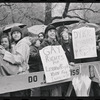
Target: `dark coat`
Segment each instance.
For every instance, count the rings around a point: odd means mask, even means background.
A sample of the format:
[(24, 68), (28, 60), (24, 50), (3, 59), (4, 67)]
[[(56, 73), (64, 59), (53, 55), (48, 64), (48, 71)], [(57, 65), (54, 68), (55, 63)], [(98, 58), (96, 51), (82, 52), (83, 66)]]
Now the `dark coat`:
[(69, 62), (74, 62), (74, 58), (73, 49), (71, 43), (70, 44), (68, 43), (64, 43), (63, 41), (62, 46), (63, 50), (64, 49), (66, 56)]
[(79, 59), (75, 60), (77, 59), (74, 59), (74, 55), (72, 42), (70, 39), (69, 43), (64, 42), (66, 41), (61, 41), (62, 48), (64, 49), (66, 56), (69, 62), (70, 64), (70, 62), (79, 63), (82, 61)]
[(29, 63), (28, 61), (29, 67), (29, 72), (35, 72), (39, 71), (39, 59), (38, 52), (39, 54), (38, 47), (34, 46), (30, 46), (30, 50)]

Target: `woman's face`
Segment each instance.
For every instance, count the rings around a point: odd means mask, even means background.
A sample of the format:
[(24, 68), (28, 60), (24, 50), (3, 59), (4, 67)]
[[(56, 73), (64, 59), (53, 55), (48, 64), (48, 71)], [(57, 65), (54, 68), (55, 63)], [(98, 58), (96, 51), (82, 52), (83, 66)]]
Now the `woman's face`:
[(45, 39), (44, 38), (43, 34), (39, 34), (39, 39), (41, 40)]
[(1, 45), (6, 49), (10, 48), (9, 47), (9, 42), (8, 38), (4, 37), (6, 38), (2, 38), (1, 41)]
[(50, 29), (48, 32), (48, 38), (55, 39), (56, 37), (56, 30), (54, 29)]
[(62, 34), (62, 38), (65, 40), (69, 40), (69, 36), (68, 31), (67, 29), (64, 29), (62, 33), (60, 34)]
[(12, 35), (12, 38), (15, 40), (13, 41), (17, 41), (21, 39), (21, 33), (18, 31), (14, 31)]

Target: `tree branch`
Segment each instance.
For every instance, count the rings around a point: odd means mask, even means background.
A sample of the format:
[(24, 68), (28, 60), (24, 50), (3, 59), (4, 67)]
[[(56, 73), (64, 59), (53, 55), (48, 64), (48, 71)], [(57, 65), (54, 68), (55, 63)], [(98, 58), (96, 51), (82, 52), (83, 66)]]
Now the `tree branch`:
[(76, 10), (89, 10), (93, 12), (93, 13), (100, 13), (99, 10), (100, 12), (100, 9), (96, 11), (92, 9), (88, 8), (75, 8), (77, 9), (72, 9), (67, 11), (70, 12)]
[(76, 16), (67, 15), (66, 17), (73, 18), (77, 18), (89, 23), (89, 21), (80, 17)]
[(38, 18), (34, 18), (34, 20), (36, 20), (42, 23), (43, 24), (44, 24), (46, 23), (42, 20)]
[(8, 14), (2, 19), (0, 19), (0, 21), (1, 21), (5, 20), (8, 16), (10, 14)]

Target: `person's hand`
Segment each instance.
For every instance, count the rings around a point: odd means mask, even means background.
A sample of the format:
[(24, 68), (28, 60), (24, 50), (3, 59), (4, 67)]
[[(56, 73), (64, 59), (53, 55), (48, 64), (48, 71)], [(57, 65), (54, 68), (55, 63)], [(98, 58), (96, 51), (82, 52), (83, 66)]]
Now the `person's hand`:
[(96, 48), (99, 52), (100, 51), (100, 47), (98, 46), (96, 46)]
[(5, 48), (1, 45), (0, 44), (0, 49), (4, 49)]
[(6, 51), (3, 46), (0, 45), (0, 54), (5, 54), (5, 50)]
[(74, 67), (75, 65), (75, 63), (73, 62), (71, 62), (68, 64)]
[(99, 46), (96, 46), (97, 51), (99, 48)]

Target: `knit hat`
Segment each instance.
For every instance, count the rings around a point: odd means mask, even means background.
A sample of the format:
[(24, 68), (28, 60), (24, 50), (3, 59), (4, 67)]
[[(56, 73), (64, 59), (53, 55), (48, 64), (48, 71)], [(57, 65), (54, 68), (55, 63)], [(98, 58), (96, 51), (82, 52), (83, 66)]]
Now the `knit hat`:
[(11, 29), (11, 34), (12, 36), (13, 32), (18, 31), (21, 33), (22, 36), (22, 31), (20, 27), (16, 26)]
[[(59, 26), (58, 32), (58, 36), (61, 37), (61, 33), (65, 30), (63, 29), (69, 29), (65, 26), (61, 26), (60, 28)], [(70, 34), (69, 31), (68, 34)]]
[(56, 29), (55, 30), (57, 29), (52, 25), (48, 25), (45, 30), (44, 36), (46, 37), (48, 31), (52, 29)]

